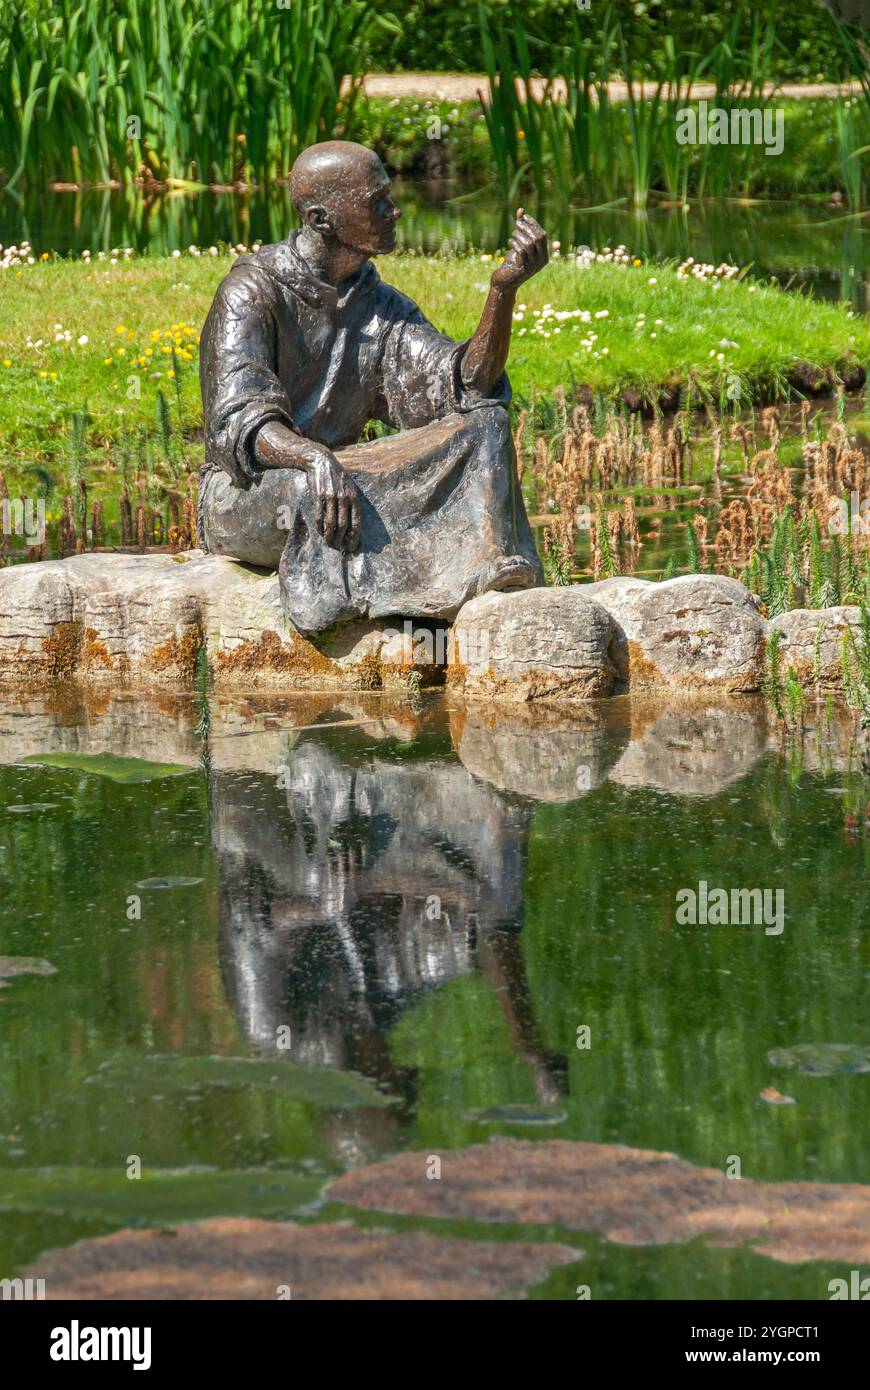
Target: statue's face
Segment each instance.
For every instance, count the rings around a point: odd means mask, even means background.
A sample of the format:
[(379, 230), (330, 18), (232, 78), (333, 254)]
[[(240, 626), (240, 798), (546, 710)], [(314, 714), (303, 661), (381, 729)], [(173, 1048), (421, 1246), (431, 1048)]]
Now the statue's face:
[(328, 219), (332, 233), (342, 244), (359, 253), (368, 256), (388, 253), (394, 249), (396, 241), (395, 225), (401, 213), (390, 195), (390, 181), (379, 160), (362, 167), (349, 170), (329, 202)]

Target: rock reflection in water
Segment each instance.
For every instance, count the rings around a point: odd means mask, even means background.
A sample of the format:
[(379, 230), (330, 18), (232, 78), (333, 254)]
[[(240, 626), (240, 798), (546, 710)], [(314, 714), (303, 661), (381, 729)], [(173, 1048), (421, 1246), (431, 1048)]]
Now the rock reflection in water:
[(530, 1004), (522, 954), (523, 888), (531, 807), (504, 795), (446, 756), (405, 757), (373, 747), (362, 731), (342, 733), (341, 748), (324, 736), (302, 735), (276, 773), (241, 779), (233, 772), (216, 770), (212, 779), (212, 833), (220, 874), (221, 960), (226, 988), (243, 1030), (257, 1051), (274, 1053), (280, 1027), (289, 1025), (295, 1062), (361, 1071), (411, 1100), (414, 1075), (393, 1062), (386, 1037), (400, 1015), (427, 991), (479, 970), (496, 989), (515, 1051), (530, 1063), (539, 1101), (553, 1101), (561, 1095), (565, 1061), (542, 1053)]

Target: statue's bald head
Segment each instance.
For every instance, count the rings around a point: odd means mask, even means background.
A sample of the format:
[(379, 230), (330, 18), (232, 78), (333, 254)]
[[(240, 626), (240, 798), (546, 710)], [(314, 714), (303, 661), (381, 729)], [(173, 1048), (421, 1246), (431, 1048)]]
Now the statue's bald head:
[(298, 156), (291, 171), (290, 190), (293, 203), (306, 227), (326, 239), (331, 239), (366, 256), (390, 251), (395, 243), (395, 222), (400, 214), (390, 196), (389, 178), (378, 156), (371, 150), (357, 143), (344, 141), (328, 141), (311, 146)]
[(290, 188), (293, 204), (302, 217), (308, 208), (315, 205), (334, 206), (337, 201), (344, 201), (365, 191), (369, 186), (388, 182), (385, 170), (376, 153), (362, 145), (346, 141), (328, 141), (309, 147), (298, 156), (291, 171)]

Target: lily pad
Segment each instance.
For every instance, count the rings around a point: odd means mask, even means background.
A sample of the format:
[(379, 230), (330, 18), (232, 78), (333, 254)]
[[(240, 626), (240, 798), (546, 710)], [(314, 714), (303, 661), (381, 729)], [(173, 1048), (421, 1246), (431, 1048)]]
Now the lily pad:
[(0, 1169), (0, 1211), (37, 1211), (136, 1226), (154, 1226), (215, 1216), (251, 1215), (272, 1216), (294, 1214), (314, 1200), (321, 1184), (318, 1179), (272, 1170), (220, 1170), (202, 1167), (176, 1170), (143, 1170), (141, 1179), (129, 1179), (124, 1165), (110, 1169), (76, 1168)]
[(773, 1066), (794, 1068), (807, 1075), (830, 1076), (841, 1074), (870, 1074), (870, 1047), (850, 1044), (822, 1043), (808, 1043), (774, 1050), (768, 1054), (768, 1060)]
[(23, 760), (26, 764), (38, 764), (64, 769), (81, 771), (108, 778), (118, 783), (129, 784), (141, 783), (161, 778), (188, 775), (196, 771), (197, 767), (181, 764), (152, 762), (138, 758), (118, 756), (110, 753), (94, 754), (56, 752), (31, 755)]
[(105, 1063), (85, 1084), (117, 1085), (127, 1093), (145, 1099), (151, 1094), (160, 1095), (214, 1088), (253, 1090), (311, 1105), (324, 1110), (383, 1107), (394, 1103), (394, 1098), (387, 1096), (366, 1079), (354, 1074), (331, 1069), (300, 1066), (286, 1059), (188, 1056), (168, 1057), (157, 1056)]
[(529, 1106), (521, 1104), (505, 1104), (485, 1109), (474, 1109), (466, 1112), (466, 1118), (482, 1124), (506, 1124), (531, 1127), (557, 1125), (564, 1123), (567, 1119), (567, 1112), (562, 1108), (554, 1106)]
[(167, 877), (154, 877), (139, 881), (134, 885), (138, 888), (148, 890), (161, 890), (182, 887), (194, 886), (203, 883), (202, 877), (180, 876), (171, 876)]
[(52, 964), (43, 958), (23, 957), (0, 957), (0, 978), (8, 978), (24, 974), (49, 975), (57, 973), (57, 969)]

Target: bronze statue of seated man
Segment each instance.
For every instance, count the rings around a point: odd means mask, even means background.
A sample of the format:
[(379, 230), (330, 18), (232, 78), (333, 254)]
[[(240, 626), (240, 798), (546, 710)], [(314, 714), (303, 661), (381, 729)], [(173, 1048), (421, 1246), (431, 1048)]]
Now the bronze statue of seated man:
[[(207, 457), (200, 486), (200, 539), (207, 551), (278, 570), (285, 612), (299, 630), (312, 636), (348, 619), (396, 616), (451, 620), (465, 601), (483, 592), (537, 586), (543, 578), (517, 479), (506, 406), (511, 394), (505, 371), (517, 288), (547, 263), (546, 234), (520, 209), (506, 258), (495, 270), (481, 320), (471, 340), (458, 344), (435, 329), (409, 298), (383, 283), (369, 258), (394, 250), (397, 210), (387, 175), (375, 153), (353, 142), (329, 141), (303, 151), (291, 171), (291, 194), (303, 224), (284, 241), (240, 258), (217, 290), (201, 339), (201, 369)], [(359, 443), (368, 421), (380, 421), (400, 432)]]

